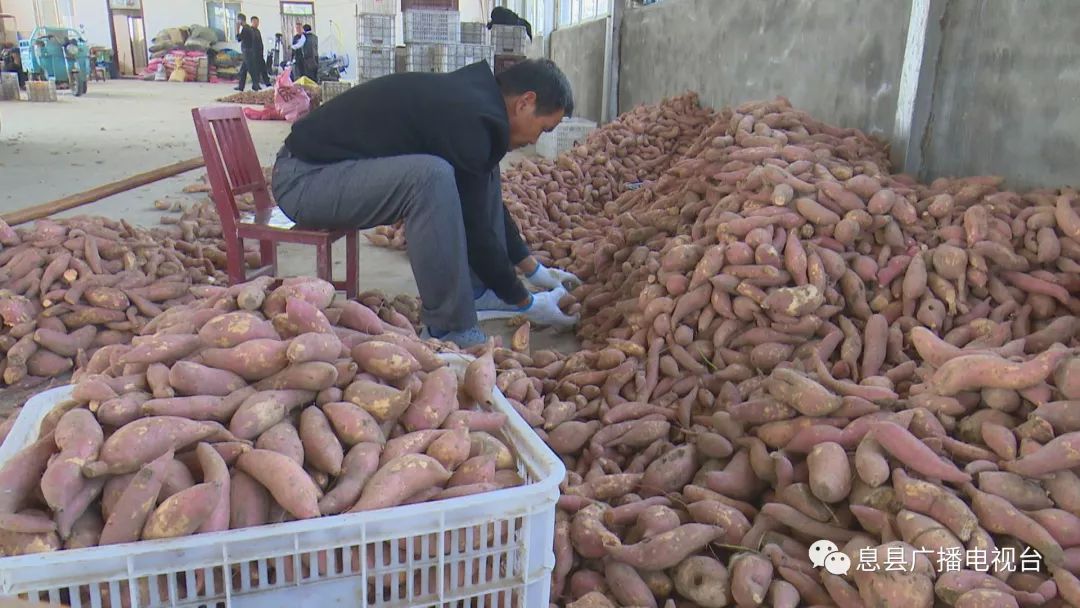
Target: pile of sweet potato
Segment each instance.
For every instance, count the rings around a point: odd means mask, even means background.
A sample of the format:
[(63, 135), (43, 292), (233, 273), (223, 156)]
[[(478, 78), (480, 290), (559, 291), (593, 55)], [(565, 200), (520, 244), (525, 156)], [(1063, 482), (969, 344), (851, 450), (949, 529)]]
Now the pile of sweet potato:
[(129, 342), (147, 322), (167, 308), (193, 300), (192, 285), (224, 280), (224, 259), (179, 226), (145, 229), (98, 217), (81, 217), (66, 219), (37, 221), (31, 226), (14, 229), (2, 224), (0, 231), (0, 317), (4, 323), (0, 335), (0, 376), (5, 384), (20, 387), (31, 387), (82, 365), (90, 352), (102, 346)]
[[(889, 174), (885, 147), (855, 130), (830, 127), (778, 100), (722, 110), (682, 157), (653, 182), (603, 204), (603, 216), (578, 224), (567, 266), (586, 281), (574, 295), (583, 307), (581, 334), (587, 349), (578, 353), (528, 352), (525, 328), (509, 350), (497, 351), (498, 385), (572, 470), (562, 490), (552, 602), (577, 606), (937, 605), (982, 606), (1080, 605), (1080, 481), (1073, 472), (1080, 436), (1080, 359), (1077, 355), (1080, 227), (1075, 191), (1004, 192), (999, 178), (979, 177), (919, 184), (906, 176)], [(835, 576), (811, 564), (809, 546), (822, 539), (834, 542), (853, 564), (848, 576)], [(940, 555), (980, 555), (1015, 555), (1009, 567), (985, 569), (968, 563), (944, 567)], [(1033, 549), (1041, 556), (1035, 572), (1020, 572), (1019, 556)], [(562, 156), (561, 164), (614, 151), (604, 146)], [(884, 571), (890, 554), (908, 558), (904, 572)]]
[(353, 300), (334, 305), (334, 286), (317, 278), (296, 278), (274, 287), (270, 278), (239, 285), (198, 289), (204, 298), (174, 306), (148, 323), (131, 343), (99, 347), (76, 375), (72, 398), (46, 415), (37, 441), (19, 452), (0, 471), (0, 556), (176, 537), (474, 494), (522, 484), (514, 454), (498, 436), (506, 414), (473, 406), (491, 403), (496, 369), (490, 352), (470, 362), (462, 379), (399, 317), (400, 326), (382, 321), (375, 311)]

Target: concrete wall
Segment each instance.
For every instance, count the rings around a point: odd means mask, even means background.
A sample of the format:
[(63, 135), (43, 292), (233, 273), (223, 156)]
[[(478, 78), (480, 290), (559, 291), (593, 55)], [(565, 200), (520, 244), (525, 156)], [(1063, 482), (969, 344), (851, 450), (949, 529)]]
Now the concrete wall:
[(929, 128), (923, 143), (925, 178), (951, 175), (996, 174), (1005, 176), (1012, 188), (1056, 186), (1080, 183), (1080, 102), (1080, 46), (1076, 43), (1080, 28), (1076, 19), (1080, 5), (1076, 0), (1033, 0), (1005, 2), (970, 0), (951, 0), (945, 8), (940, 54)]
[(640, 103), (651, 103), (688, 90), (698, 90), (704, 103), (717, 107), (784, 95), (796, 105), (829, 122), (862, 128), (872, 133), (886, 135), (892, 131), (911, 0), (862, 0), (853, 3), (830, 0), (666, 0), (653, 6), (627, 9), (621, 30), (620, 112)]
[[(3, 12), (14, 16), (16, 20), (16, 28), (20, 35), (24, 36), (28, 36), (35, 26), (35, 16), (33, 0), (3, 0), (2, 3)], [(10, 21), (5, 25), (10, 27)]]
[(575, 101), (575, 116), (597, 121), (601, 119), (606, 27), (606, 19), (598, 19), (565, 29), (557, 30), (551, 34), (551, 58), (566, 74), (571, 83)]

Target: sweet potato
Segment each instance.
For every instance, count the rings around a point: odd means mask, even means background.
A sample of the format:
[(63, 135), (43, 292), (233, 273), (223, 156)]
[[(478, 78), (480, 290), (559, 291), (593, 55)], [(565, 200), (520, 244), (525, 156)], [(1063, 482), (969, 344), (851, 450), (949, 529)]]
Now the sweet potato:
[(414, 494), (431, 487), (445, 483), (450, 477), (450, 473), (436, 460), (428, 456), (420, 454), (405, 454), (388, 462), (377, 470), (365, 486), (358, 500), (348, 512), (358, 512), (385, 508), (398, 505)]
[(720, 537), (721, 531), (717, 528), (705, 524), (689, 523), (667, 532), (646, 539), (634, 545), (615, 545), (606, 547), (608, 554), (614, 559), (645, 570), (659, 570), (675, 566), (692, 554), (703, 548)]
[(816, 445), (807, 456), (807, 462), (809, 470), (809, 486), (815, 497), (827, 503), (836, 503), (847, 497), (851, 490), (852, 484), (852, 474), (847, 455), (843, 447), (833, 442), (827, 442)]
[(312, 361), (321, 361), (331, 363), (336, 362), (341, 355), (342, 343), (340, 339), (332, 333), (304, 333), (292, 339), (286, 351), (286, 355), (292, 365)]
[(155, 505), (162, 486), (167, 466), (173, 459), (173, 450), (168, 450), (160, 456), (139, 469), (132, 477), (114, 505), (108, 509), (108, 515), (100, 537), (99, 544), (104, 545), (132, 542), (139, 539), (146, 521)]
[(39, 328), (33, 334), (34, 341), (50, 351), (62, 357), (75, 357), (80, 350), (88, 350), (97, 334), (97, 328), (92, 326), (86, 326), (67, 333), (61, 332), (53, 329)]
[(341, 474), (334, 486), (319, 502), (319, 507), (321, 515), (333, 515), (341, 513), (356, 503), (367, 482), (378, 468), (381, 446), (376, 443), (359, 443), (352, 447), (345, 456), (341, 468)]
[(242, 471), (233, 470), (230, 481), (229, 506), (229, 529), (236, 529), (253, 526), (263, 525), (269, 522), (269, 515), (271, 499), (269, 493), (264, 486)]
[(329, 420), (336, 434), (344, 444), (350, 446), (370, 442), (381, 444), (386, 443), (386, 438), (376, 419), (364, 409), (350, 402), (338, 402), (322, 405), (322, 410)]
[(170, 369), (168, 378), (169, 384), (177, 394), (184, 395), (225, 396), (247, 385), (245, 380), (235, 373), (202, 365), (191, 361), (177, 361)]
[(0, 470), (0, 513), (14, 513), (20, 510), (46, 470), (50, 457), (58, 450), (53, 432), (47, 432), (36, 441), (23, 448), (11, 457)]
[(196, 452), (203, 483), (216, 484), (218, 497), (213, 508), (196, 531), (201, 533), (228, 530), (230, 526), (230, 515), (231, 481), (229, 466), (216, 449), (204, 441), (196, 446)]
[[(41, 490), (46, 502), (53, 511), (59, 513), (67, 510), (75, 497), (86, 485), (81, 469), (83, 464), (96, 459), (104, 441), (103, 431), (92, 413), (83, 409), (73, 409), (62, 416), (56, 427), (54, 437), (60, 452), (45, 470), (41, 478)], [(75, 515), (73, 519), (77, 519), (80, 515)]]
[(252, 440), (282, 420), (291, 410), (314, 400), (315, 393), (311, 391), (297, 390), (267, 390), (258, 392), (245, 399), (233, 415), (228, 428), (237, 438)]
[(231, 435), (218, 423), (192, 420), (173, 416), (155, 416), (137, 420), (123, 426), (106, 439), (100, 451), (99, 459), (83, 465), (83, 474), (89, 477), (95, 477), (106, 474), (116, 475), (133, 472), (167, 452), (180, 449), (205, 439), (233, 439)]
[(458, 379), (456, 374), (452, 369), (443, 367), (431, 372), (426, 377), (421, 388), (416, 397), (400, 418), (401, 423), (409, 431), (438, 428), (442, 425), (447, 416), (457, 407)]
[(305, 461), (313, 467), (330, 475), (336, 477), (341, 473), (344, 456), (344, 451), (333, 430), (325, 414), (319, 409), (315, 407), (307, 407), (301, 412), (299, 430), (300, 437), (304, 448)]
[(205, 346), (215, 348), (231, 348), (251, 340), (259, 339), (280, 340), (280, 336), (271, 323), (250, 312), (238, 311), (223, 314), (212, 319), (198, 329), (198, 335)]
[(337, 380), (338, 370), (333, 364), (321, 361), (311, 361), (290, 365), (279, 372), (258, 382), (254, 385), (257, 390), (297, 390), (317, 392), (333, 386)]
[(257, 339), (247, 341), (232, 348), (224, 349), (208, 348), (198, 354), (197, 362), (215, 368), (230, 371), (249, 381), (257, 381), (271, 376), (286, 368), (289, 362), (287, 356), (288, 343), (279, 340), (265, 339)]
[(378, 377), (385, 380), (399, 380), (420, 369), (420, 363), (408, 351), (394, 344), (378, 341), (369, 341), (358, 344), (352, 348), (352, 356), (361, 369)]
[(395, 421), (409, 406), (411, 402), (411, 393), (407, 390), (403, 391), (381, 384), (367, 380), (359, 379), (348, 385), (344, 392), (344, 400), (358, 405), (370, 414), (380, 423)]
[(492, 401), (492, 393), (495, 383), (495, 369), (490, 342), (489, 346), (483, 354), (469, 363), (466, 369), (463, 386), (467, 395), (479, 403), (491, 405)]
[(198, 530), (214, 512), (221, 497), (223, 488), (220, 481), (196, 484), (164, 500), (148, 518), (143, 529), (142, 538), (149, 540), (187, 536)]
[(123, 354), (119, 359), (120, 364), (136, 364), (171, 363), (183, 358), (195, 351), (200, 345), (200, 340), (197, 336), (180, 334), (180, 335), (163, 334), (146, 337), (137, 338), (132, 349)]
[(249, 475), (265, 487), (279, 504), (297, 519), (305, 519), (319, 516), (318, 501), (319, 490), (302, 467), (286, 456), (267, 450), (256, 449), (239, 456), (236, 467)]
[(432, 441), (426, 450), (426, 454), (440, 463), (449, 471), (453, 471), (470, 457), (471, 447), (471, 440), (467, 429), (455, 429), (447, 432)]

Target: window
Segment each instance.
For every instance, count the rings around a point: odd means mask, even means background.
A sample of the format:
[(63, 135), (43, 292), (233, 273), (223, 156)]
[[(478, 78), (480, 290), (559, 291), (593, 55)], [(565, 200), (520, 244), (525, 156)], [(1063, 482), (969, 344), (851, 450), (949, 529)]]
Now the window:
[(290, 2), (281, 2), (281, 14), (289, 16), (314, 16), (314, 6), (312, 3)]
[(603, 17), (609, 14), (610, 8), (610, 0), (560, 0), (560, 5), (559, 26), (564, 27), (574, 25), (589, 20)]
[(212, 29), (217, 30), (224, 35), (224, 39), (230, 42), (234, 40), (237, 27), (237, 16), (241, 11), (241, 6), (239, 2), (207, 1), (207, 25)]

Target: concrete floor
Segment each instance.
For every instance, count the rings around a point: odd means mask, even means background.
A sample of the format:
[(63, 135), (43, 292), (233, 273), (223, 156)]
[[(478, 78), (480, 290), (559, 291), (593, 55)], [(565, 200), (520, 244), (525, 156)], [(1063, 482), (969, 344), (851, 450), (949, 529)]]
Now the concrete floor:
[[(0, 214), (52, 200), (171, 163), (200, 155), (189, 109), (215, 103), (217, 99), (233, 92), (230, 85), (119, 80), (91, 84), (87, 96), (76, 98), (61, 90), (57, 103), (0, 102)], [(62, 215), (97, 214), (145, 225), (157, 224), (162, 213), (153, 208), (154, 201), (165, 196), (193, 200), (199, 195), (185, 195), (181, 190), (204, 174), (196, 170), (73, 210)], [(361, 238), (360, 289), (379, 289), (390, 295), (418, 293), (405, 253), (371, 247)], [(291, 126), (283, 121), (249, 121), (250, 130), (262, 163), (269, 166)], [(282, 275), (314, 274), (312, 248), (285, 246), (278, 252)], [(534, 333), (534, 348), (576, 349), (572, 335), (547, 330)], [(483, 324), (487, 333), (508, 336), (513, 330), (500, 321)], [(339, 242), (334, 267), (344, 271), (344, 244)]]

